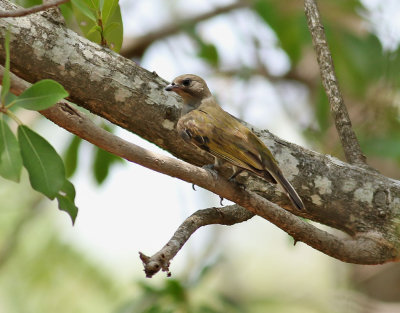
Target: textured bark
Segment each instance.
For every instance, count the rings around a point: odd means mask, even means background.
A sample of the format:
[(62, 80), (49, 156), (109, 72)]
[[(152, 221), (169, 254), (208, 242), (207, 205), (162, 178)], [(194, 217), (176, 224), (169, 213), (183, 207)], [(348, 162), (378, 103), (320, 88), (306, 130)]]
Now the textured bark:
[[(11, 34), (11, 68), (14, 73), (30, 82), (46, 78), (56, 79), (70, 92), (72, 101), (120, 126), (129, 130), (167, 150), (177, 157), (197, 165), (209, 163), (212, 159), (194, 148), (185, 144), (177, 135), (175, 128), (180, 106), (178, 99), (163, 91), (167, 82), (158, 76), (143, 69), (133, 62), (124, 58), (81, 37), (72, 31), (38, 14), (27, 17), (0, 19), (0, 60), (4, 63), (4, 34), (10, 26)], [(268, 132), (254, 130), (271, 149), (279, 162), (286, 176), (293, 184), (305, 203), (307, 211), (296, 214), (335, 228), (341, 230), (354, 237), (353, 243), (347, 246), (343, 253), (347, 253), (343, 259), (350, 262), (357, 262), (357, 256), (351, 253), (365, 248), (364, 255), (358, 255), (364, 263), (380, 263), (398, 258), (400, 243), (399, 233), (400, 193), (400, 183), (369, 170), (342, 162), (332, 157), (317, 153), (279, 139)], [(255, 177), (241, 177), (248, 188), (291, 211), (291, 207), (284, 194), (278, 191), (275, 187)], [(295, 222), (285, 210), (280, 215), (275, 212), (273, 217), (264, 214), (267, 219), (281, 220), (282, 223)], [(4, 0), (0, 0), (0, 10), (13, 10), (15, 6)], [(343, 243), (327, 240), (324, 253), (330, 254), (328, 250)], [(323, 246), (324, 241), (317, 237), (308, 239)], [(301, 224), (305, 232), (299, 237), (305, 238), (308, 225)], [(242, 201), (252, 206), (253, 198), (247, 198)], [(371, 245), (371, 242), (380, 244), (381, 249)]]
[[(59, 103), (54, 106), (40, 112), (47, 118), (63, 128), (109, 152), (146, 167), (173, 177), (179, 178), (207, 189), (244, 207), (233, 206), (220, 209), (216, 212), (211, 209), (196, 212), (193, 216), (188, 218), (178, 229), (167, 245), (152, 257), (140, 254), (148, 278), (159, 270), (168, 271), (170, 261), (184, 244), (191, 234), (201, 226), (218, 223), (225, 225), (231, 225), (242, 222), (255, 214), (265, 218), (292, 236), (296, 242), (301, 241), (337, 259), (348, 262), (367, 264), (374, 264), (396, 259), (397, 251), (395, 247), (385, 240), (379, 234), (368, 233), (354, 239), (340, 238), (316, 227), (302, 220), (249, 190), (238, 188), (237, 184), (229, 182), (219, 175), (214, 175), (210, 172), (177, 159), (155, 153), (128, 142), (110, 133), (98, 126), (85, 114), (64, 103)], [(11, 73), (11, 91), (17, 95), (21, 94), (30, 84)], [(4, 70), (0, 68), (0, 79)]]
[(149, 257), (140, 252), (139, 251), (140, 257), (144, 265), (145, 276), (150, 278), (160, 270), (168, 273), (168, 277), (170, 274), (169, 269), (170, 261), (179, 251), (194, 232), (201, 227), (212, 224), (231, 225), (243, 222), (248, 220), (254, 216), (251, 212), (237, 205), (233, 205), (220, 208), (211, 208), (199, 210), (186, 219), (179, 227), (173, 236), (163, 248), (151, 257)]
[(324, 28), (320, 20), (320, 17), (317, 5), (315, 0), (305, 0), (305, 12), (307, 17), (308, 26), (311, 33), (314, 47), (317, 55), (317, 59), (319, 66), (323, 85), (329, 100), (331, 110), (339, 136), (347, 161), (353, 164), (366, 167), (366, 159), (362, 152), (357, 138), (352, 128), (352, 124), (347, 111), (339, 86), (336, 76), (331, 55), (326, 38)]

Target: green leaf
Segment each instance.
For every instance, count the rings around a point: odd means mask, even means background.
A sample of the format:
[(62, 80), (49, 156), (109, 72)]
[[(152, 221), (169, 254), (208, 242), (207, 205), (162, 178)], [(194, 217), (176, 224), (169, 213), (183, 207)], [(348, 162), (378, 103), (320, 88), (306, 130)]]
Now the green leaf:
[(1, 103), (3, 104), (5, 103), (5, 99), (9, 91), (10, 87), (10, 53), (9, 48), (10, 36), (10, 32), (8, 29), (5, 35), (5, 53), (6, 55), (5, 66), (2, 83), (1, 92)]
[(82, 139), (81, 138), (77, 136), (73, 136), (73, 137), (66, 151), (65, 150), (64, 159), (65, 163), (66, 175), (67, 177), (71, 177), (75, 172), (77, 167), (78, 161), (78, 153), (80, 145), (82, 141)]
[(107, 25), (107, 23), (110, 17), (114, 14), (116, 9), (118, 6), (118, 0), (106, 0), (103, 5), (100, 2), (100, 9), (102, 6), (101, 13), (103, 24), (103, 25)]
[(219, 57), (217, 49), (215, 46), (215, 45), (202, 42), (201, 41), (200, 47), (200, 51), (198, 52), (198, 56), (204, 59), (213, 66), (218, 66), (219, 61)]
[[(74, 14), (80, 28), (84, 36), (88, 39), (99, 44), (101, 43), (101, 33), (103, 33), (103, 38), (106, 42), (109, 48), (117, 52), (119, 51), (122, 45), (123, 35), (123, 27), (121, 14), (119, 4), (118, 6), (118, 1), (112, 0), (106, 0), (103, 5), (103, 9), (100, 13), (102, 26), (101, 28), (98, 19), (94, 20), (89, 18), (77, 7), (73, 5)], [(97, 0), (80, 0), (87, 5), (86, 6), (94, 12), (101, 10), (101, 3)], [(98, 30), (97, 25), (100, 29), (100, 31), (94, 31)]]
[(68, 92), (58, 82), (49, 79), (45, 79), (38, 82), (33, 85), (27, 89), (19, 96), (15, 102), (18, 106), (30, 110), (35, 110), (37, 111), (46, 109), (57, 103), (60, 100), (68, 96)]
[(74, 203), (75, 199), (75, 190), (74, 186), (70, 181), (66, 180), (65, 181), (63, 187), (61, 188), (61, 192), (56, 196), (58, 201), (58, 205), (59, 209), (68, 213), (71, 218), (72, 222), (72, 224), (74, 224), (78, 213), (78, 209)]
[(121, 13), (120, 8), (118, 5), (114, 13), (109, 19), (106, 25), (105, 30), (106, 31), (104, 35), (106, 40), (108, 44), (108, 47), (114, 51), (119, 52), (121, 48), (123, 40), (123, 26)]
[(277, 36), (282, 47), (288, 55), (292, 62), (295, 64), (299, 61), (301, 56), (303, 47), (309, 44), (310, 38), (307, 28), (306, 20), (302, 11), (300, 10), (288, 10), (287, 5), (285, 1), (261, 0), (254, 1), (254, 10), (264, 21), (267, 24), (273, 29)]
[(121, 158), (114, 155), (102, 149), (96, 147), (96, 151), (93, 166), (94, 174), (96, 181), (99, 185), (103, 183), (107, 177), (109, 173), (111, 166), (117, 162), (121, 162), (122, 160)]
[(58, 6), (66, 23), (68, 28), (72, 28), (76, 26), (77, 25), (72, 26), (73, 23), (75, 23), (75, 21), (73, 21), (74, 17), (72, 6), (71, 2), (69, 1), (65, 3)]
[[(13, 102), (17, 100), (17, 96), (11, 93), (7, 93), (7, 96), (6, 94), (4, 102), (5, 106), (6, 106)], [(11, 107), (10, 109), (12, 109)]]
[(97, 25), (93, 25), (93, 26), (88, 32), (86, 35), (88, 36), (96, 32), (100, 32), (102, 31), (101, 27), (96, 24)]
[(215, 45), (210, 43), (206, 43), (199, 35), (196, 31), (195, 27), (191, 26), (187, 26), (186, 25), (185, 30), (196, 42), (198, 46), (198, 50), (197, 55), (209, 63), (213, 66), (218, 66), (219, 60), (219, 56), (218, 51)]
[(0, 175), (7, 179), (19, 182), (21, 172), (22, 168), (22, 160), (19, 147), (18, 142), (15, 136), (12, 132), (7, 123), (0, 117)]
[(113, 22), (109, 24), (107, 24), (107, 26), (105, 28), (104, 32), (104, 36), (107, 37), (108, 37), (109, 34), (116, 29), (122, 26), (121, 25), (121, 24), (117, 22)]
[[(75, 189), (74, 185), (68, 180), (66, 179), (62, 188), (61, 187), (61, 192), (60, 194), (66, 197), (73, 202), (75, 201), (76, 192)], [(64, 194), (61, 194), (62, 193)]]
[(88, 18), (94, 22), (97, 23), (97, 18), (94, 12), (88, 7), (84, 1), (80, 0), (72, 0), (73, 5), (82, 13)]
[(42, 137), (26, 126), (20, 125), (18, 128), (18, 136), (23, 162), (28, 172), (30, 181), (32, 188), (42, 193), (51, 199), (55, 198), (59, 191), (63, 187), (65, 180), (65, 171), (63, 161), (54, 148)]
[[(85, 2), (88, 7), (93, 10), (97, 12), (100, 10), (99, 1), (100, 0), (83, 0), (83, 2)], [(98, 16), (97, 16), (98, 18), (100, 17)]]

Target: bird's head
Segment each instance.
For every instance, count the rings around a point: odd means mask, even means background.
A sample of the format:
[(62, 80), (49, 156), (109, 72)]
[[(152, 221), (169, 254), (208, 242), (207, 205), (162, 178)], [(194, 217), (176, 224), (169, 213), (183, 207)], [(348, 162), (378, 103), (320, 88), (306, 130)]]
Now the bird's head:
[(198, 76), (191, 74), (185, 74), (177, 77), (164, 89), (167, 91), (172, 91), (178, 94), (183, 99), (185, 106), (183, 110), (182, 114), (185, 114), (196, 108), (200, 106), (202, 100), (206, 99), (212, 96), (210, 91), (206, 83), (203, 79)]

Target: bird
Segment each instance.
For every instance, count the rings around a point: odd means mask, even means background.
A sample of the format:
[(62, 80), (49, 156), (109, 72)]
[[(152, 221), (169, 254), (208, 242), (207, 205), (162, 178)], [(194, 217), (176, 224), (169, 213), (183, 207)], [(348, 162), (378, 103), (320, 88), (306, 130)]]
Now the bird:
[(302, 211), (305, 207), (302, 200), (294, 188), (284, 176), (275, 158), (265, 144), (247, 127), (236, 118), (222, 109), (216, 101), (205, 82), (201, 77), (191, 74), (177, 76), (164, 90), (174, 92), (182, 98), (183, 106), (180, 117), (177, 123), (177, 131), (184, 140), (215, 156), (215, 162), (211, 167), (217, 168), (227, 162), (234, 170), (229, 180), (233, 180), (238, 174), (245, 170), (274, 183), (280, 184), (295, 208)]

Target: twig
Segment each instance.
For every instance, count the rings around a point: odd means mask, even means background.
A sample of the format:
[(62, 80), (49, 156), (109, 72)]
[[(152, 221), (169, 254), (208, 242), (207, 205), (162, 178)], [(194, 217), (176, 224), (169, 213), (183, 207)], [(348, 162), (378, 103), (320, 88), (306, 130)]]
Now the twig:
[(246, 221), (254, 216), (254, 214), (247, 210), (237, 205), (234, 205), (221, 208), (210, 208), (197, 211), (185, 220), (179, 227), (173, 236), (163, 248), (152, 256), (150, 258), (139, 251), (140, 257), (143, 263), (146, 276), (150, 278), (160, 270), (167, 272), (169, 277), (170, 275), (169, 266), (172, 259), (179, 251), (194, 232), (198, 229), (203, 226), (214, 224), (227, 225), (232, 225)]
[(309, 29), (311, 33), (314, 48), (316, 52), (323, 85), (328, 97), (336, 128), (338, 132), (345, 155), (346, 159), (349, 163), (355, 164), (366, 168), (366, 158), (363, 154), (356, 136), (352, 128), (352, 125), (342, 96), (339, 87), (334, 68), (330, 50), (327, 41), (323, 25), (320, 20), (320, 16), (317, 5), (315, 0), (305, 0), (305, 12)]
[[(152, 152), (122, 139), (96, 125), (83, 113), (75, 109), (66, 103), (59, 103), (54, 106), (40, 112), (51, 121), (72, 133), (111, 153), (153, 170), (197, 185), (217, 194), (226, 199), (230, 200), (273, 223), (293, 237), (296, 242), (301, 241), (314, 248), (328, 255), (345, 262), (361, 264), (379, 264), (389, 261), (400, 259), (396, 246), (390, 243), (377, 232), (361, 233), (353, 239), (342, 239), (325, 231), (321, 230), (255, 193), (244, 189), (232, 182), (228, 181), (219, 175), (215, 177), (209, 171), (177, 159)], [(18, 95), (31, 84), (11, 74), (11, 91)], [(0, 79), (3, 74), (4, 68), (0, 67)], [(288, 209), (292, 209), (289, 204)]]
[(12, 11), (0, 11), (0, 18), (11, 17), (20, 17), (24, 16), (38, 12), (43, 11), (52, 7), (54, 7), (60, 5), (69, 1), (70, 0), (53, 0), (55, 1), (50, 1), (45, 3), (27, 8), (23, 8)]
[(241, 0), (222, 7), (219, 7), (209, 12), (193, 17), (189, 19), (184, 19), (169, 25), (164, 26), (157, 30), (151, 32), (142, 36), (135, 38), (130, 38), (124, 39), (124, 45), (119, 53), (127, 58), (132, 58), (141, 56), (146, 49), (154, 42), (158, 40), (177, 33), (182, 30), (184, 26), (189, 26), (194, 25), (200, 22), (221, 14), (229, 12), (233, 10), (245, 7), (249, 7), (251, 5), (250, 1)]

